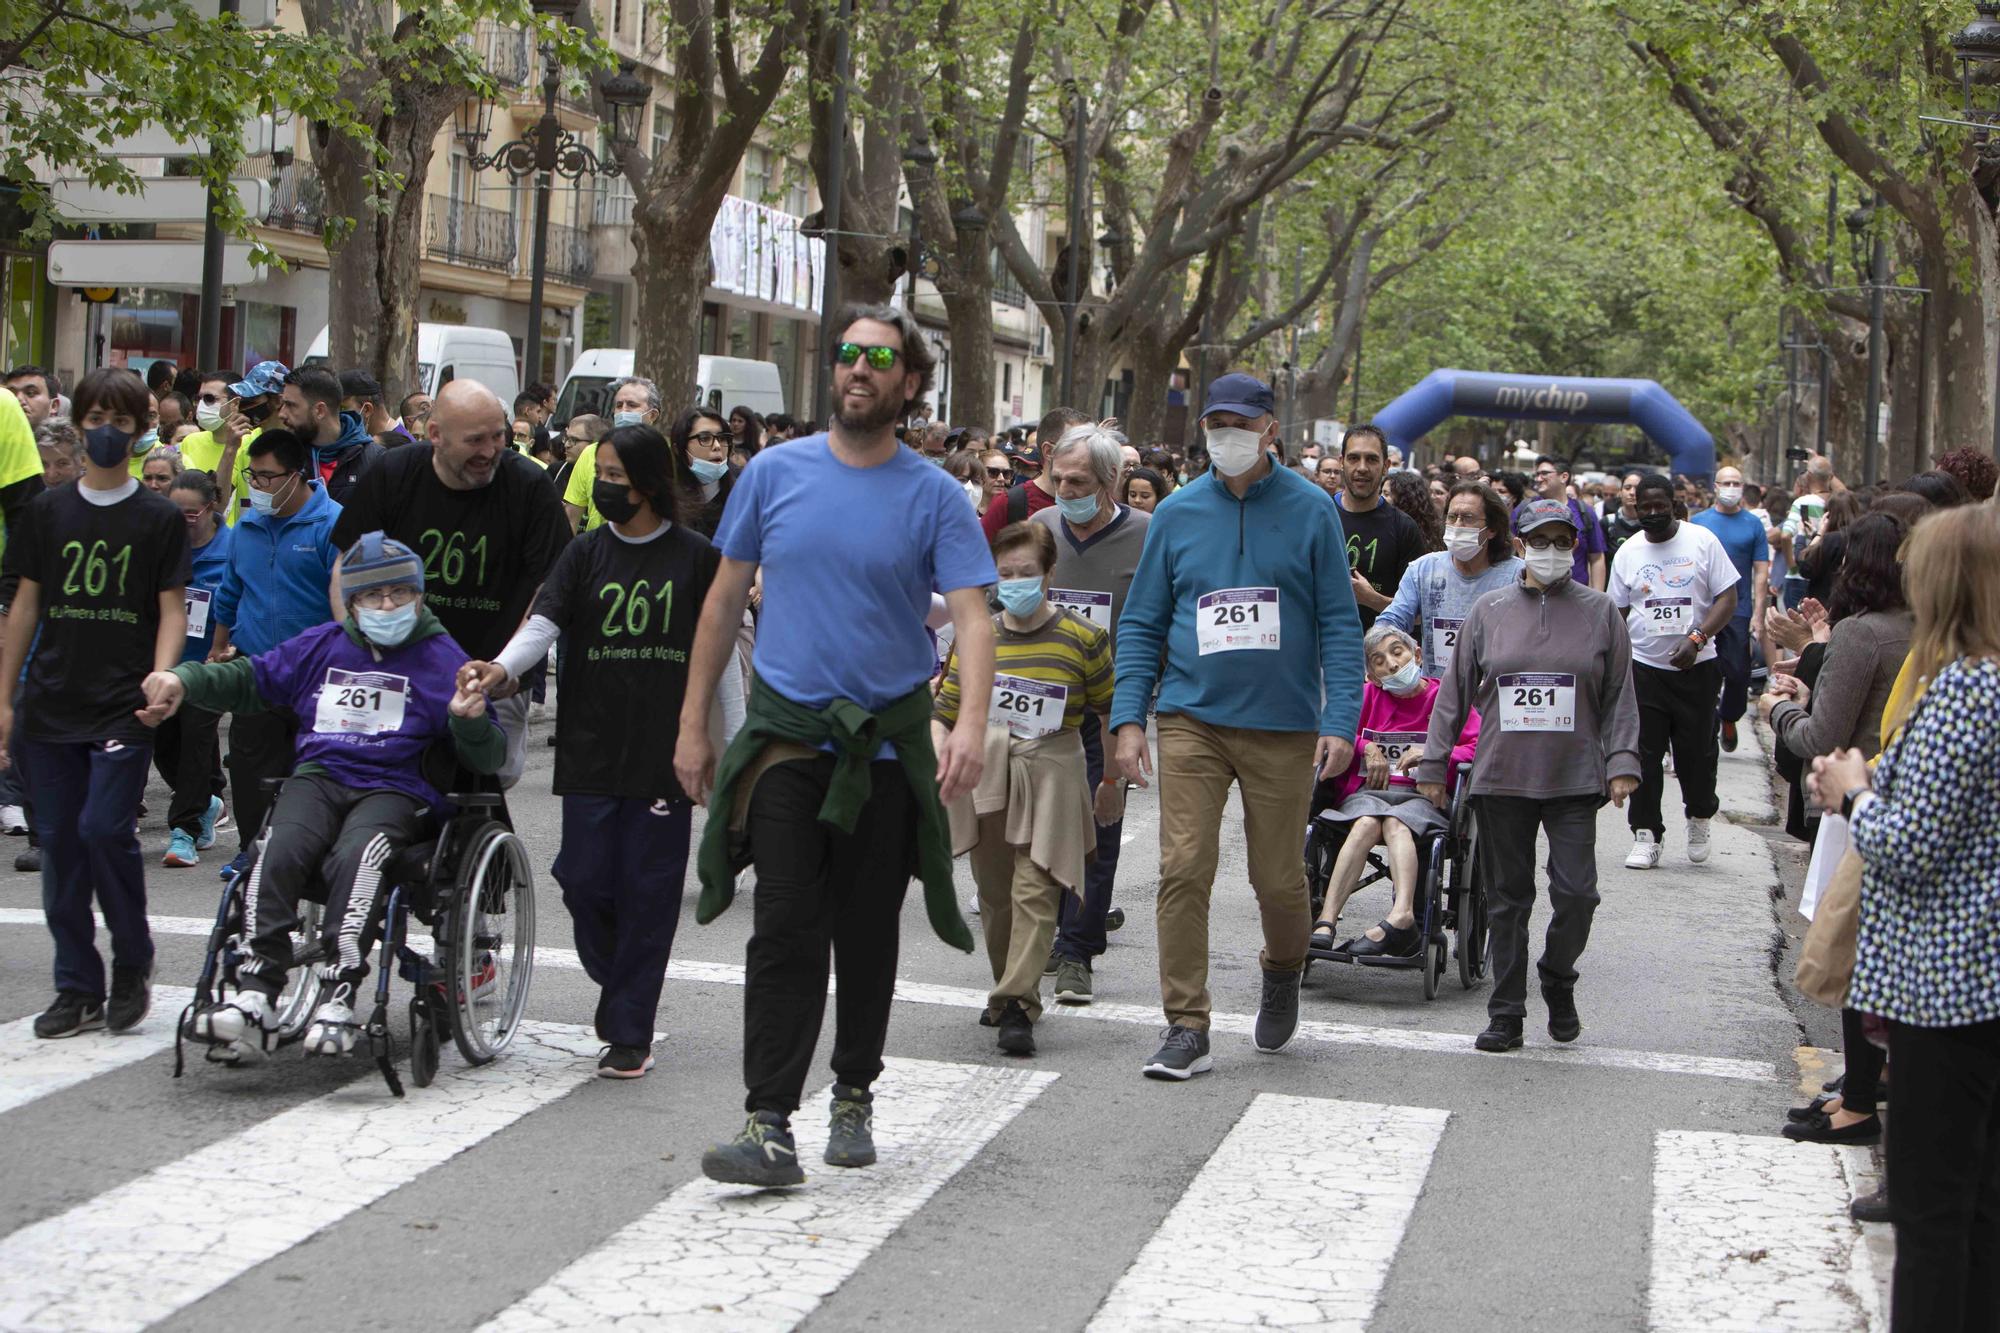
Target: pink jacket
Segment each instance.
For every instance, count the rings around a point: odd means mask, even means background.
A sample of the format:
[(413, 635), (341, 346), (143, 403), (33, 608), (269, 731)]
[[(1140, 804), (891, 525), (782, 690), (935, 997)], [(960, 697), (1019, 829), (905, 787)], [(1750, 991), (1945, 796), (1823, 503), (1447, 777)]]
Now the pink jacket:
[[(1371, 682), (1365, 682), (1353, 762), (1339, 781), (1338, 798), (1342, 802), (1364, 786), (1362, 755), (1366, 743), (1372, 741), (1390, 753), (1392, 785), (1414, 786), (1414, 779), (1394, 769), (1405, 749), (1423, 750), (1439, 685), (1437, 679), (1425, 678), (1422, 689), (1407, 697), (1399, 697)], [(1452, 773), (1460, 762), (1470, 762), (1475, 754), (1481, 721), (1476, 710), (1469, 710), (1467, 721), (1452, 754)]]

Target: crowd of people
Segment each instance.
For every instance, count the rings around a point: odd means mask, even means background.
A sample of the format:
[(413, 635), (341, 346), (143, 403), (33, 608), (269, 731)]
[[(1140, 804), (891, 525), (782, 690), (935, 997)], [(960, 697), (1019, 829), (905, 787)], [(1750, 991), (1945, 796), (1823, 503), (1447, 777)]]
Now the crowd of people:
[[(1597, 811), (1624, 806), (1634, 872), (1663, 864), (1668, 767), (1679, 791), (1686, 863), (1709, 859), (1720, 754), (1738, 748), (1757, 680), (1795, 837), (1817, 842), (1834, 821), (1864, 866), (1843, 1079), (1784, 1125), (1792, 1139), (1873, 1143), (1894, 1068), (1886, 1212), (1914, 1242), (1898, 1261), (1897, 1324), (1943, 1328), (1990, 1292), (2000, 1204), (2000, 799), (1989, 751), (2000, 726), (2000, 531), (1992, 458), (1960, 448), (1895, 487), (1850, 487), (1817, 455), (1786, 486), (1640, 470), (1594, 485), (1553, 455), (1516, 474), (1448, 455), (1419, 470), (1373, 425), (1287, 458), (1270, 387), (1240, 372), (1207, 385), (1198, 448), (1142, 447), (1068, 406), (999, 436), (930, 419), (931, 349), (905, 313), (853, 309), (834, 348), (830, 427), (668, 401), (648, 378), (615, 381), (606, 412), (556, 423), (543, 385), (507, 404), (469, 380), (387, 406), (369, 375), (264, 361), (236, 374), (92, 370), (64, 401), (47, 371), (16, 367), (0, 397), (0, 587), (4, 819), (42, 872), (58, 995), (34, 1029), (50, 1040), (144, 1020), (154, 965), (136, 820), (152, 764), (172, 791), (166, 867), (191, 868), (233, 823), (248, 918), (240, 981), (187, 1032), (237, 1062), (270, 1053), (301, 893), (323, 891), (327, 965), (306, 1049), (351, 1052), (385, 867), (444, 799), (423, 759), (443, 746), (461, 771), (514, 785), (553, 659), (561, 842), (553, 867), (597, 1003), (603, 1077), (643, 1077), (692, 857), (706, 923), (755, 869), (745, 994), (745, 1126), (703, 1159), (713, 1179), (769, 1187), (803, 1180), (791, 1128), (836, 978), (830, 1165), (867, 1166), (908, 883), (918, 880), (935, 933), (971, 953), (952, 858), (968, 856), (992, 985), (979, 1019), (1004, 1054), (1034, 1056), (1044, 1004), (1094, 1001), (1131, 786), (1159, 785), (1159, 1045), (1141, 1072), (1175, 1082), (1212, 1071), (1209, 921), (1232, 786), (1263, 940), (1253, 1047), (1276, 1053), (1294, 1038), (1308, 956), (1406, 960), (1428, 945), (1416, 920), (1418, 842), (1469, 801), (1491, 921), (1492, 986), (1480, 1051), (1524, 1044), (1529, 916), (1542, 878), (1553, 909), (1536, 972), (1552, 1040), (1582, 1035), (1577, 989), (1598, 897)], [(1299, 844), (1316, 817), (1345, 837), (1316, 917)], [(1392, 896), (1376, 925), (1341, 929), (1369, 855), (1385, 860)], [(108, 972), (93, 942), (92, 903), (110, 928)]]

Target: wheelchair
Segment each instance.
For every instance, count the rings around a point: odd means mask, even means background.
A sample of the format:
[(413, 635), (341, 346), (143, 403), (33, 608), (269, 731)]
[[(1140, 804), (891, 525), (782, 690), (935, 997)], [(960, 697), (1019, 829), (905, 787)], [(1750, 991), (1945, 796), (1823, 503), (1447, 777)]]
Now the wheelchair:
[[(1458, 979), (1467, 990), (1486, 975), (1488, 917), (1485, 891), (1476, 874), (1477, 823), (1466, 795), (1471, 764), (1457, 764), (1447, 812), (1448, 830), (1417, 839), (1418, 883), (1414, 907), (1421, 943), (1418, 954), (1405, 958), (1355, 956), (1310, 944), (1306, 970), (1317, 960), (1375, 967), (1421, 969), (1425, 1001), (1436, 999), (1450, 950), (1456, 954)], [(1304, 849), (1312, 916), (1316, 922), (1326, 902), (1335, 863), (1350, 826), (1331, 817), (1331, 809), (1321, 809), (1308, 826)], [(1356, 890), (1392, 878), (1384, 847), (1372, 848)]]
[[(498, 791), (454, 791), (454, 782), (438, 785), (452, 814), (433, 814), (425, 836), (401, 850), (384, 870), (372, 1013), (363, 1027), (370, 1053), (393, 1096), (404, 1097), (389, 1020), (392, 973), (412, 984), (408, 1008), (410, 1078), (421, 1088), (437, 1075), (443, 1042), (448, 1035), (467, 1064), (484, 1065), (504, 1053), (519, 1032), (532, 980), (536, 926), (534, 882), (525, 846), (513, 830), (503, 797)], [(275, 1001), (278, 1048), (300, 1042), (333, 977), (330, 951), (319, 936), (326, 887), (316, 882), (302, 889), (285, 989)], [(182, 1044), (194, 1015), (225, 1000), (236, 988), (236, 966), (247, 948), (246, 872), (228, 882), (218, 908), (194, 994), (176, 1027), (175, 1078), (183, 1073)], [(411, 940), (411, 918), (431, 932), (428, 953)], [(209, 1063), (236, 1064), (220, 1047), (203, 1042)], [(263, 787), (275, 797), (287, 779), (265, 779)], [(269, 815), (255, 847), (261, 857), (270, 829)]]

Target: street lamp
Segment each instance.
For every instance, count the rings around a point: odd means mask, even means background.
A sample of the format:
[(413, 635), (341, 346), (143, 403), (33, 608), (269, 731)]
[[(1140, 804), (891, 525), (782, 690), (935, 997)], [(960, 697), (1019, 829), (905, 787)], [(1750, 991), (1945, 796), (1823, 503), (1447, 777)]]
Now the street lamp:
[(1975, 86), (1991, 89), (2000, 79), (1996, 74), (1996, 66), (2000, 66), (2000, 3), (1995, 0), (1979, 0), (1975, 5), (1979, 16), (1952, 37), (1952, 46), (1960, 67), (1961, 95), (1965, 119), (1962, 123), (1974, 128), (1973, 140), (1982, 159), (1990, 161), (2000, 155), (1989, 130), (2000, 123), (2000, 111), (1980, 108), (1975, 97)]
[[(1855, 264), (1858, 271), (1867, 255), (1867, 285), (1870, 295), (1867, 390), (1865, 399), (1862, 468), (1862, 481), (1872, 483), (1876, 480), (1882, 389), (1887, 254), (1884, 229), (1876, 224), (1879, 199), (1855, 208), (1845, 217)], [(1872, 249), (1865, 248), (1864, 240), (1872, 232)]]
[(987, 247), (984, 239), (988, 226), (987, 215), (973, 202), (969, 200), (954, 213), (952, 219), (962, 274), (969, 275), (978, 271), (979, 266), (987, 262)]
[[(907, 278), (904, 308), (914, 316), (917, 275), (921, 266), (922, 243), (921, 232), (921, 206), (913, 188), (911, 194), (911, 216), (909, 246), (903, 265)], [(912, 170), (906, 174), (913, 178), (918, 171), (927, 174), (936, 166), (939, 157), (921, 137), (901, 153), (902, 161)]]

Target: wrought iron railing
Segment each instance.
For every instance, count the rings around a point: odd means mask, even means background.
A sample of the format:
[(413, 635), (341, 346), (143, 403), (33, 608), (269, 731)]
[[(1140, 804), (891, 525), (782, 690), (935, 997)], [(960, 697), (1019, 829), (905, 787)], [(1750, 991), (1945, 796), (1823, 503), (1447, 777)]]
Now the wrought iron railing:
[(427, 219), (427, 249), (432, 256), (448, 262), (511, 271), (518, 252), (515, 217), (508, 211), (433, 194), (429, 199)]
[(325, 219), (325, 202), (324, 189), (314, 164), (309, 161), (294, 159), (283, 166), (272, 169), (267, 176), (272, 185), (271, 202), (263, 221), (268, 226), (312, 234), (322, 233)]
[(550, 222), (549, 227), (546, 271), (549, 276), (575, 283), (585, 282), (594, 272), (594, 251), (589, 233), (585, 230), (564, 224)]

